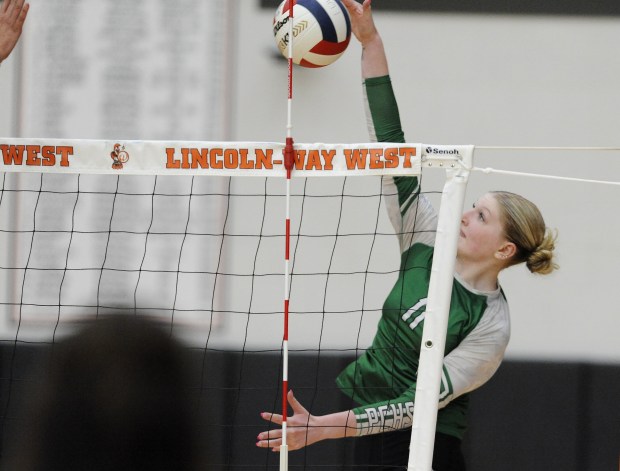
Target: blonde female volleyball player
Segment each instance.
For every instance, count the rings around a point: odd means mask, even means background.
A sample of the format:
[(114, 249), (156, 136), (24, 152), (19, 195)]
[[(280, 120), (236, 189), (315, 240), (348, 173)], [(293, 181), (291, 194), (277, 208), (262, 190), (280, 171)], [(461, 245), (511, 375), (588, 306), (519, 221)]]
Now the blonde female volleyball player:
[[(390, 218), (399, 237), (401, 256), (399, 278), (384, 303), (382, 315), (372, 346), (337, 377), (337, 385), (360, 406), (351, 410), (320, 416), (310, 415), (289, 391), (288, 397), (294, 413), (287, 421), (289, 451), (326, 439), (356, 435), (356, 461), (374, 471), (403, 469), (407, 467), (420, 344), (432, 261), (436, 213), (421, 193), (415, 176), (384, 179), (384, 194)], [(484, 195), (462, 216), (450, 310), (437, 423), (433, 471), (465, 470), (460, 444), (465, 431), (468, 402), (467, 394), (487, 381), (500, 366), (509, 337), (509, 315), (507, 302), (498, 282), (498, 275), (505, 268), (524, 262), (531, 272), (545, 274), (553, 270), (554, 239), (536, 206), (524, 198), (508, 192), (492, 192)], [(397, 105), (391, 86), (383, 44), (372, 19), (369, 0), (361, 4), (353, 0), (342, 0), (351, 15), (353, 31), (363, 48), (362, 68), (371, 136), (385, 142), (404, 142)], [(259, 433), (257, 446), (278, 449), (281, 443), (281, 429)], [(283, 423), (280, 414), (262, 413), (263, 418), (277, 424)]]
[(22, 32), (23, 27), (29, 8), (29, 4), (24, 2), (24, 0), (5, 0), (0, 7), (0, 63), (8, 57), (14, 48)]

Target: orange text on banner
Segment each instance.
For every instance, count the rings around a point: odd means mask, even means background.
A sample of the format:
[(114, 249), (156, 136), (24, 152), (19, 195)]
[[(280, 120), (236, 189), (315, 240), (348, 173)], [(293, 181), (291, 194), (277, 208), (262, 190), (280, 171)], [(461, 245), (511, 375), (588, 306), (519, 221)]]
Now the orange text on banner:
[(74, 153), (74, 148), (71, 146), (50, 146), (28, 145), (12, 145), (0, 144), (0, 150), (2, 153), (3, 162), (5, 166), (16, 165), (39, 166), (55, 166), (59, 157), (60, 159), (60, 166), (67, 167), (70, 165), (69, 159)]
[(398, 147), (396, 148), (368, 148), (344, 149), (344, 153), (347, 167), (348, 170), (364, 169), (397, 168), (400, 162), (400, 158), (403, 157), (403, 168), (412, 168), (412, 158), (416, 156), (416, 147)]
[[(166, 168), (171, 169), (190, 169), (201, 168), (224, 169), (272, 169), (274, 162), (272, 157), (273, 149), (255, 149), (254, 155), (250, 155), (249, 149), (221, 148), (182, 148), (178, 149), (174, 148), (166, 148), (166, 155), (167, 159)], [(282, 163), (280, 160), (274, 163)]]
[[(223, 148), (171, 148), (165, 148), (166, 156), (166, 169), (193, 169), (200, 168), (223, 169), (273, 169), (274, 165), (282, 165), (283, 159), (274, 159), (273, 149)], [(359, 170), (391, 168), (412, 168), (412, 160), (416, 155), (416, 147), (392, 147), (386, 148), (379, 147), (375, 148), (344, 148), (345, 165), (348, 170)], [(334, 170), (334, 159), (337, 154), (337, 149), (296, 149), (295, 154), (295, 169), (300, 170), (310, 170), (329, 171)]]

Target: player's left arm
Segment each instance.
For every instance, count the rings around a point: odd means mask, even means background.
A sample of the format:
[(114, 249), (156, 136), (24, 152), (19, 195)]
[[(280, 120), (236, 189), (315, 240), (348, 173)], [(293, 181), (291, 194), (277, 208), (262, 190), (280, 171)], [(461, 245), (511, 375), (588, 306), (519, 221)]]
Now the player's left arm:
[(461, 341), (459, 345), (444, 357), (442, 377), (442, 390), (440, 398), (439, 408), (444, 407), (452, 400), (479, 387), (488, 381), (498, 369), (503, 359), (510, 335), (510, 328), (508, 311), (499, 309), (486, 312), (476, 327)]
[[(509, 338), (509, 324), (507, 311), (499, 309), (487, 312), (478, 324), (444, 359), (443, 363), (438, 408), (443, 408), (456, 398), (481, 386), (491, 378), (501, 363)], [(413, 412), (417, 383), (413, 384), (397, 398), (355, 408), (357, 427), (357, 435), (373, 434), (410, 427), (413, 419)]]
[[(349, 411), (343, 411), (321, 416), (312, 415), (297, 401), (292, 392), (287, 396), (294, 413), (287, 420), (287, 444), (290, 450), (299, 449), (322, 440), (381, 433), (406, 428), (412, 426), (414, 403), (417, 383), (413, 383), (401, 396), (393, 399), (359, 407)], [(490, 315), (486, 321), (481, 321), (444, 360), (440, 391), (439, 408), (445, 407), (451, 400), (476, 388), (485, 383), (494, 373), (501, 362), (508, 340), (509, 333), (502, 318)], [(261, 432), (257, 439), (257, 446), (279, 451), (282, 444), (282, 429), (278, 428)], [(264, 412), (260, 416), (265, 420), (281, 426), (284, 420), (280, 414)]]

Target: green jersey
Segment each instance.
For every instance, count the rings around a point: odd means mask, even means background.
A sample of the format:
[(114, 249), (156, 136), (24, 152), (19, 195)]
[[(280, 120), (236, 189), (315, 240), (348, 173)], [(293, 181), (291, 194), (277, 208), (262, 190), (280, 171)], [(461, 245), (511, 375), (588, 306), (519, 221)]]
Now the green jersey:
[[(374, 340), (365, 353), (347, 367), (336, 379), (341, 390), (363, 406), (354, 409), (359, 435), (371, 434), (410, 427), (412, 422), (420, 350), (431, 270), (437, 215), (430, 202), (421, 194), (418, 179), (414, 177), (383, 178), (383, 192), (389, 216), (400, 243), (401, 259), (398, 279), (385, 301)], [(510, 329), (508, 305), (501, 289), (490, 292), (478, 291), (469, 286), (455, 273), (453, 284), (440, 392), (437, 431), (446, 434), (462, 438), (466, 427), (467, 393), (480, 386), (492, 376), (501, 362), (508, 342)], [(365, 80), (366, 101), (371, 138), (385, 142), (404, 142), (398, 111), (389, 76)]]

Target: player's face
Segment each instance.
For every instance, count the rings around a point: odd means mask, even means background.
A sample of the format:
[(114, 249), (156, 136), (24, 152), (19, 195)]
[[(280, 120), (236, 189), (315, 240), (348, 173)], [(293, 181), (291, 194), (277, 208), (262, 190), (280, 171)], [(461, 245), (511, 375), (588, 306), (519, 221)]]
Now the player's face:
[(499, 204), (492, 194), (485, 194), (475, 203), (472, 208), (464, 213), (461, 220), (460, 233), (458, 244), (458, 254), (460, 258), (476, 261), (488, 260), (489, 258), (494, 257), (500, 247), (506, 243), (506, 240), (500, 218), (501, 214)]

